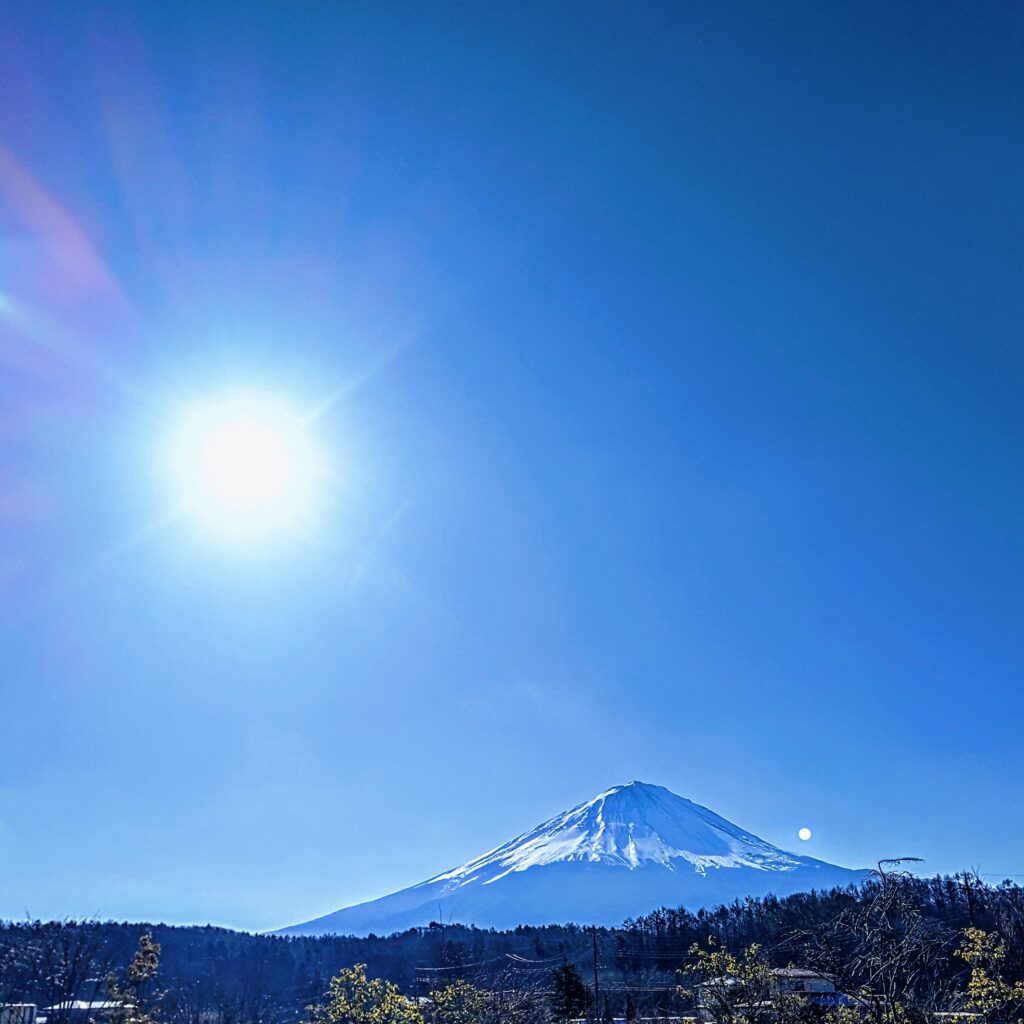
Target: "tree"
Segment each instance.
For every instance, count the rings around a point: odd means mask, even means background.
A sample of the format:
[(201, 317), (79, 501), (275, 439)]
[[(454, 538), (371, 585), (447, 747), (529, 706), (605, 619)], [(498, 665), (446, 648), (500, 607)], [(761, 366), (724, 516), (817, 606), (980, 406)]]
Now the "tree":
[(627, 1022), (631, 1022), (635, 1020), (637, 1016), (637, 1011), (635, 1003), (631, 994), (627, 992), (625, 1002), (625, 1019)]
[(367, 979), (365, 964), (357, 964), (343, 970), (331, 980), (326, 1004), (309, 1007), (311, 1024), (423, 1024), (423, 1017), (417, 1005), (401, 993), (393, 983), (379, 979)]
[(24, 963), (28, 991), (46, 1006), (50, 1007), (48, 1018), (51, 1024), (68, 1024), (73, 999), (94, 1000), (100, 996), (110, 963), (103, 936), (103, 926), (94, 921), (63, 921), (29, 922), (23, 927), (23, 939), (26, 944)]
[(20, 992), (24, 987), (26, 979), (31, 976), (35, 964), (36, 950), (31, 944), (12, 940), (4, 934), (0, 939), (0, 1007), (18, 1002)]
[(987, 1022), (1006, 1022), (1018, 1018), (1024, 1009), (1024, 982), (1019, 980), (1011, 982), (1004, 977), (1004, 963), (1007, 957), (1007, 948), (1000, 936), (972, 927), (964, 930), (962, 943), (956, 954), (969, 965), (971, 971), (967, 989), (966, 1008), (982, 1015)]
[(431, 993), (427, 1018), (430, 1024), (549, 1024), (549, 1019), (537, 994), (516, 984), (509, 975), (496, 977), (494, 989), (481, 989), (460, 979)]
[(695, 962), (683, 972), (691, 987), (682, 987), (678, 993), (681, 997), (692, 997), (706, 1016), (716, 1024), (765, 1024), (776, 1016), (773, 1002), (775, 978), (772, 966), (763, 956), (759, 944), (753, 943), (738, 956), (721, 946), (713, 937), (709, 937), (706, 949), (695, 943), (689, 951)]
[(564, 960), (552, 973), (552, 988), (549, 998), (549, 1003), (553, 1014), (557, 1019), (565, 1021), (583, 1017), (588, 1013), (591, 1003), (591, 995), (575, 965)]
[(479, 1024), (551, 1024), (545, 997), (544, 976), (525, 974), (513, 967), (490, 976), (486, 1004)]
[(905, 862), (919, 858), (901, 858), (880, 862), (874, 880), (862, 888), (861, 898), (822, 926), (814, 930), (804, 952), (818, 969), (835, 980), (839, 989), (853, 999), (859, 1012), (874, 1024), (903, 1024), (910, 1019), (923, 1020), (947, 1003), (949, 930), (924, 916), (920, 900), (915, 897), (916, 880), (900, 867)]
[(107, 988), (110, 1001), (116, 1004), (108, 1016), (109, 1024), (156, 1024), (158, 995), (153, 997), (149, 990), (159, 968), (160, 946), (153, 942), (151, 934), (143, 934), (139, 940), (139, 946), (126, 972), (126, 980), (122, 983), (112, 974), (107, 977)]
[(485, 992), (462, 980), (458, 980), (442, 989), (432, 992), (432, 1024), (478, 1024), (489, 1015), (490, 993)]

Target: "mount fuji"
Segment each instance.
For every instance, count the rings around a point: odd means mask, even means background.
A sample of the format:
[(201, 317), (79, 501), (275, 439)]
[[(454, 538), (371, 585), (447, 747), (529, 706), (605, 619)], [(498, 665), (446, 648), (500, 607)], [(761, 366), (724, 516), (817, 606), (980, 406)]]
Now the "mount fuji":
[(746, 896), (783, 895), (858, 883), (867, 874), (781, 850), (700, 805), (656, 785), (634, 782), (609, 789), (477, 858), (412, 887), (281, 930), (279, 935), (385, 934), (438, 920), (507, 929), (520, 924), (576, 923), (613, 925), (661, 906), (707, 907)]

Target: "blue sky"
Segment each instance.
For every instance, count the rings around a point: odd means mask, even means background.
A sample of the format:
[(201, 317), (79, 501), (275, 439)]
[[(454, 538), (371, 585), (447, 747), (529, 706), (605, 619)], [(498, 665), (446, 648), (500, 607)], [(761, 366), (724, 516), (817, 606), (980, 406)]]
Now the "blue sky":
[[(925, 870), (1024, 874), (1021, 621), (1024, 604), (1021, 228), (1021, 9), (1014, 4), (241, 4), (54, 3), (5, 3), (0, 29), (0, 915), (83, 915), (274, 928), (424, 879), (611, 785), (637, 778), (663, 784), (782, 846), (854, 867), (904, 853), (926, 857)], [(185, 407), (241, 388), (318, 412), (314, 431), (329, 468), (313, 529), (242, 546), (222, 544), (176, 517), (166, 449)]]

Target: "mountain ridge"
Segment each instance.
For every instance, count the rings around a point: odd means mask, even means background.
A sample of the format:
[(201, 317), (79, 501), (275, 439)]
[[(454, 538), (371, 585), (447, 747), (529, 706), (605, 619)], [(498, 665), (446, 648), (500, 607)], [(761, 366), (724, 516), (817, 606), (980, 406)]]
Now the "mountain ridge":
[(854, 883), (865, 873), (782, 850), (706, 808), (659, 785), (635, 781), (606, 790), (473, 859), (406, 889), (280, 930), (280, 934), (381, 934), (446, 918), (487, 928), (572, 921), (584, 924), (613, 924), (663, 905), (707, 906), (749, 895), (777, 895)]

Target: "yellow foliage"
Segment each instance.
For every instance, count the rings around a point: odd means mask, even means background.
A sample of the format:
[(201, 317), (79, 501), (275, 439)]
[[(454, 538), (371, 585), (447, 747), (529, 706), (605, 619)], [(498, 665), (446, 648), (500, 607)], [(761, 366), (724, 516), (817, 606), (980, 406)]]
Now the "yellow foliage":
[(464, 981), (460, 980), (432, 993), (433, 1005), (433, 1024), (475, 1024), (483, 1019), (488, 1008), (488, 994)]
[(965, 930), (963, 943), (957, 951), (958, 956), (972, 969), (967, 988), (967, 1007), (983, 1015), (986, 1019), (995, 1021), (1012, 1019), (1024, 1006), (1024, 985), (1021, 981), (1009, 982), (1002, 976), (1002, 965), (1007, 953), (1006, 946), (998, 936), (973, 927)]
[(423, 1024), (423, 1017), (417, 1005), (402, 994), (392, 982), (366, 978), (366, 964), (357, 964), (343, 970), (331, 980), (327, 1004), (310, 1007), (312, 1024)]

